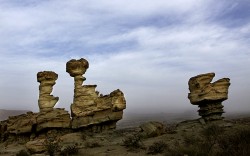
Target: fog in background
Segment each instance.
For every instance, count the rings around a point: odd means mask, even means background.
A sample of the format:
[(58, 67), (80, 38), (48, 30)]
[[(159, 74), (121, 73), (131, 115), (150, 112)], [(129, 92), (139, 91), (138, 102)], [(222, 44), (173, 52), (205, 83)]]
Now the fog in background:
[(88, 79), (83, 84), (97, 84), (97, 90), (104, 94), (108, 94), (118, 88), (124, 92), (127, 102), (127, 108), (124, 114), (135, 113), (188, 112), (196, 112), (198, 106), (191, 105), (188, 99), (188, 81), (190, 77), (209, 72), (215, 72), (216, 76), (213, 81), (226, 77), (230, 78), (229, 99), (222, 103), (226, 112), (250, 112), (250, 95), (249, 97), (250, 75), (250, 3), (246, 0), (224, 0), (220, 1), (210, 0), (206, 1), (200, 0), (188, 0), (184, 2), (180, 0), (170, 1), (160, 0), (156, 1), (150, 0), (136, 0), (129, 2), (121, 0), (108, 1), (98, 0), (63, 1), (59, 0), (44, 1), (24, 0), (0, 0), (0, 109), (21, 109), (38, 111), (38, 83), (36, 77), (37, 72), (46, 70), (56, 72), (59, 76), (52, 94), (60, 98), (56, 106), (70, 110), (70, 105), (73, 100), (73, 79), (66, 71), (66, 62), (72, 59), (86, 58), (89, 62), (90, 67), (84, 76)]

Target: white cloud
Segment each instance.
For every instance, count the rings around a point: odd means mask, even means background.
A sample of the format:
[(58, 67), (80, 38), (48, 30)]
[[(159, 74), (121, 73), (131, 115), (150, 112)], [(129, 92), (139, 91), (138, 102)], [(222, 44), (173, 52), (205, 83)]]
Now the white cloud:
[[(247, 35), (249, 35), (249, 24), (234, 28), (229, 28), (215, 22), (210, 22), (211, 16), (215, 11), (218, 15), (223, 8), (222, 4), (214, 11), (210, 11), (212, 1), (207, 2), (190, 0), (189, 3), (178, 0), (169, 2), (164, 0), (154, 1), (147, 0), (142, 2), (138, 0), (130, 2), (118, 0), (112, 1), (62, 1), (56, 0), (52, 1), (36, 2), (29, 5), (13, 4), (9, 2), (2, 3), (0, 17), (1, 22), (0, 27), (0, 70), (5, 74), (0, 76), (0, 89), (0, 97), (7, 97), (0, 99), (0, 105), (10, 108), (12, 104), (16, 105), (15, 100), (21, 104), (17, 107), (27, 107), (31, 109), (37, 109), (38, 84), (36, 80), (36, 73), (43, 70), (53, 70), (59, 74), (59, 78), (54, 88), (54, 95), (60, 97), (60, 103), (56, 106), (68, 109), (73, 97), (73, 80), (65, 70), (65, 64), (69, 59), (84, 57), (90, 61), (90, 69), (86, 72), (87, 84), (97, 84), (100, 92), (107, 94), (118, 87), (125, 92), (129, 111), (143, 108), (150, 110), (154, 107), (159, 110), (166, 109), (184, 109), (197, 108), (190, 104), (187, 98), (188, 88), (187, 83), (189, 78), (198, 74), (212, 71), (216, 72), (216, 79), (227, 77), (231, 78), (230, 97), (227, 103), (230, 109), (236, 109), (235, 100), (242, 96), (242, 109), (247, 107), (248, 96), (244, 96), (250, 91), (244, 87), (250, 83), (247, 78), (250, 73), (248, 69), (250, 55)], [(163, 26), (153, 20), (158, 17), (163, 17)], [(171, 19), (178, 19), (177, 21)]]

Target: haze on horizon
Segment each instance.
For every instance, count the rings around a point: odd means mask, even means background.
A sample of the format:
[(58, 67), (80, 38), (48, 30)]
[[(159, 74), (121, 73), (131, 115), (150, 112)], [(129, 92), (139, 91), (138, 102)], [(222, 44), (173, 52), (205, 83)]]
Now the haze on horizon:
[(191, 105), (187, 97), (189, 78), (204, 73), (215, 72), (214, 81), (224, 77), (231, 78), (231, 85), (229, 89), (229, 99), (223, 103), (226, 112), (250, 111), (250, 87), (250, 69), (250, 4), (248, 0), (223, 0), (219, 1), (213, 0), (189, 0), (185, 1), (179, 0), (172, 1), (160, 0), (155, 1), (151, 0), (135, 0), (130, 2), (122, 0), (107, 1), (103, 0), (94, 0), (90, 1), (84, 0), (75, 1), (49, 0), (40, 1), (30, 0), (0, 0), (0, 101), (0, 109), (21, 109), (38, 111), (38, 83), (36, 77), (37, 72), (46, 70), (56, 72), (59, 76), (53, 92), (53, 96), (60, 96), (56, 107), (69, 109), (73, 99), (73, 79), (66, 71), (66, 62), (72, 59), (86, 58), (89, 62), (90, 66), (85, 75), (87, 79), (84, 84), (97, 84), (97, 89), (100, 93), (107, 94), (118, 88), (126, 94), (127, 108), (124, 112), (179, 112), (189, 110), (198, 110), (197, 106)]

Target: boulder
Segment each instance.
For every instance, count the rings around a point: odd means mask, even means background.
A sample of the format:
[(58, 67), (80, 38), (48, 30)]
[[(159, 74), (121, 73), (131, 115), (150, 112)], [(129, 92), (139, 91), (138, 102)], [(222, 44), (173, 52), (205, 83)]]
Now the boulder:
[(25, 144), (25, 146), (30, 152), (31, 153), (41, 153), (46, 151), (45, 143), (45, 139), (35, 139), (37, 140), (30, 141)]
[(164, 124), (159, 122), (151, 121), (152, 122), (148, 122), (141, 125), (140, 126), (141, 129), (143, 134), (147, 137), (154, 137), (159, 136), (165, 133), (166, 130)]

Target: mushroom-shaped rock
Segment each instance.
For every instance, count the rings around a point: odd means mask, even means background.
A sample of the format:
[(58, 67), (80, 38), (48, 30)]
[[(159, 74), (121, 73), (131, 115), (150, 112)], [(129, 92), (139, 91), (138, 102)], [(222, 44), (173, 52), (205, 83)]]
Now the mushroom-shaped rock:
[(223, 107), (221, 103), (228, 98), (228, 91), (230, 84), (230, 79), (228, 78), (223, 78), (219, 80), (212, 83), (211, 82), (215, 75), (215, 73), (206, 73), (208, 74), (203, 74), (190, 78), (189, 83), (188, 81), (190, 93), (189, 92), (188, 97), (191, 103), (195, 105), (199, 105), (200, 108), (199, 113), (206, 121), (209, 120), (213, 120), (222, 119), (221, 114), (222, 116), (223, 111)]
[(67, 71), (70, 75), (70, 76), (74, 77), (79, 75), (83, 75), (89, 67), (89, 64), (87, 60), (83, 58), (82, 58), (78, 60), (73, 59), (71, 60), (66, 63), (66, 73)]
[(52, 93), (53, 87), (56, 83), (55, 81), (58, 79), (58, 74), (52, 71), (45, 71), (41, 72), (38, 72), (37, 75), (37, 81), (40, 83), (39, 88), (39, 97), (38, 104), (41, 112), (42, 111), (52, 110), (56, 103), (58, 102), (59, 98), (60, 97), (54, 97), (53, 95), (49, 95)]

